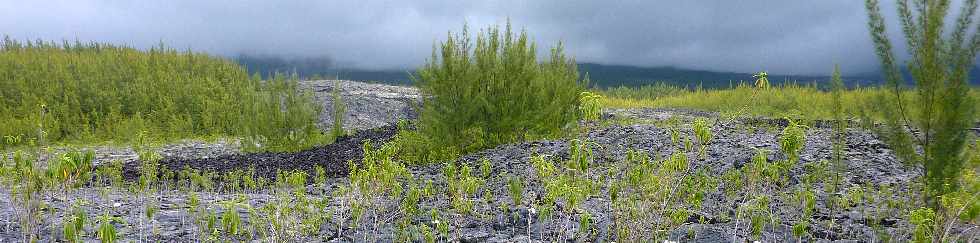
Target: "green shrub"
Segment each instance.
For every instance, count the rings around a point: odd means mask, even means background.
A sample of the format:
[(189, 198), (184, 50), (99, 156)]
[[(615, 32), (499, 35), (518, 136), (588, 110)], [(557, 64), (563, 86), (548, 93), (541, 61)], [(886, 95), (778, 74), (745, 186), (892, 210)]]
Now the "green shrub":
[(780, 148), (786, 157), (789, 164), (794, 165), (799, 161), (799, 152), (804, 148), (806, 140), (806, 131), (807, 127), (798, 123), (797, 121), (790, 118), (785, 118), (788, 123), (787, 127), (782, 132), (782, 134), (779, 140)]
[(263, 149), (288, 150), (321, 142), (325, 140), (315, 125), (321, 109), (308, 92), (299, 92), (296, 79), (281, 74), (267, 81), (249, 77), (242, 67), (233, 62), (209, 55), (158, 47), (143, 51), (131, 48), (95, 43), (51, 43), (38, 41), (23, 43), (6, 38), (0, 46), (0, 107), (0, 136), (25, 136), (42, 141), (61, 142), (129, 142), (133, 134), (146, 130), (157, 139), (169, 140), (193, 137), (232, 136), (263, 138)]
[(97, 235), (100, 241), (104, 243), (112, 243), (118, 240), (116, 225), (115, 227), (114, 222), (121, 223), (125, 223), (122, 219), (118, 217), (112, 216), (106, 211), (102, 216), (98, 217), (99, 223), (97, 231)]
[(502, 33), (498, 26), (491, 27), (482, 32), (473, 43), (466, 28), (459, 34), (453, 34), (433, 52), (432, 57), (419, 71), (415, 81), (420, 87), (425, 98), (420, 116), (419, 131), (434, 142), (429, 146), (437, 148), (453, 146), (464, 153), (500, 144), (531, 138), (556, 136), (572, 127), (577, 119), (578, 96), (583, 90), (578, 74), (574, 60), (566, 57), (560, 43), (552, 49), (550, 59), (538, 63), (535, 46), (530, 41), (526, 32), (513, 33), (509, 23)]
[(457, 147), (438, 147), (433, 139), (423, 134), (417, 130), (412, 130), (409, 121), (402, 120), (398, 122), (399, 132), (392, 139), (389, 143), (394, 147), (398, 149), (399, 159), (412, 163), (422, 163), (436, 161), (444, 161), (456, 158), (459, 154)]
[[(938, 215), (945, 215), (945, 209), (939, 201), (945, 195), (960, 190), (960, 177), (967, 159), (965, 151), (976, 108), (969, 91), (968, 77), (980, 47), (980, 35), (974, 32), (968, 36), (973, 28), (973, 21), (977, 6), (977, 0), (966, 0), (953, 24), (944, 24), (950, 7), (949, 1), (914, 1), (914, 7), (910, 7), (908, 1), (898, 1), (899, 18), (902, 25), (910, 58), (907, 67), (916, 85), (914, 93), (917, 97), (914, 103), (908, 103), (903, 97), (906, 83), (892, 51), (892, 46), (885, 29), (885, 22), (877, 0), (866, 0), (866, 6), (869, 16), (869, 28), (878, 56), (881, 60), (889, 92), (879, 97), (880, 108), (886, 116), (886, 128), (879, 131), (888, 141), (891, 147), (902, 160), (912, 165), (922, 166), (925, 188), (922, 201)], [(933, 234), (933, 241), (944, 241), (942, 234)], [(917, 128), (918, 132), (914, 134), (908, 131), (909, 126)]]
[(911, 211), (909, 214), (909, 220), (913, 227), (912, 242), (931, 242), (934, 238), (934, 234), (936, 222), (936, 216), (934, 211), (929, 208), (919, 208)]

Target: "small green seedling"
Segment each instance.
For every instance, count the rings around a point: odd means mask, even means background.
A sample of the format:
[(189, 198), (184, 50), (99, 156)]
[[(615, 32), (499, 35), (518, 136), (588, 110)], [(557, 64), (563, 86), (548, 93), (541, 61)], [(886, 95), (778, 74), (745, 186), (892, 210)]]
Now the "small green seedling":
[(510, 193), (511, 198), (515, 206), (520, 205), (522, 201), (524, 192), (524, 182), (522, 178), (518, 176), (511, 176), (508, 180), (508, 189)]
[(601, 106), (600, 101), (602, 96), (591, 92), (581, 92), (580, 95), (580, 104), (579, 109), (581, 113), (583, 119), (587, 121), (597, 121), (601, 116)]
[(112, 216), (107, 212), (103, 215), (98, 218), (100, 223), (98, 230), (98, 236), (101, 242), (106, 243), (112, 243), (117, 241), (117, 231), (114, 222), (121, 223), (125, 223), (121, 218)]
[(708, 121), (704, 118), (698, 118), (692, 123), (692, 128), (697, 138), (700, 145), (699, 153), (700, 159), (705, 159), (707, 147), (710, 143), (713, 138), (711, 130), (711, 126)]

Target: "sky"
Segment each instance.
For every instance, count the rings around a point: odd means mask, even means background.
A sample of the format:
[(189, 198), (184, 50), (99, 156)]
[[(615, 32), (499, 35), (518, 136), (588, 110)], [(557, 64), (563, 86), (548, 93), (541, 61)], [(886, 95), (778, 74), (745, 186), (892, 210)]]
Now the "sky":
[[(222, 1), (180, 0), (151, 1), (95, 0), (0, 0), (0, 34), (17, 39), (71, 40), (106, 42), (142, 48), (163, 44), (180, 49), (188, 49), (226, 56), (235, 56), (241, 53), (287, 57), (328, 57), (343, 66), (366, 69), (410, 69), (424, 63), (438, 42), (444, 41), (449, 31), (460, 31), (465, 22), (472, 29), (504, 24), (509, 20), (514, 27), (526, 29), (542, 52), (562, 40), (568, 54), (580, 62), (653, 67), (666, 66), (701, 70), (747, 72), (765, 71), (781, 74), (827, 75), (837, 63), (845, 74), (875, 72), (878, 64), (867, 29), (867, 15), (862, 0), (821, 0), (799, 1), (765, 0), (630, 0), (608, 1), (556, 0), (482, 0), (460, 1), (410, 0), (281, 0), (271, 1), (249, 0)], [(883, 10), (889, 21), (888, 29), (897, 48), (903, 48), (893, 1), (883, 0)], [(954, 3), (953, 14), (959, 10)]]

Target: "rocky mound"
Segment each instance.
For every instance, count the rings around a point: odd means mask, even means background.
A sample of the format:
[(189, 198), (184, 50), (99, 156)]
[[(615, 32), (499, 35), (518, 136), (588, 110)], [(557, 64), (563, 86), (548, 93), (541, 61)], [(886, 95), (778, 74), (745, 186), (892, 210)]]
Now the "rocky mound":
[(310, 89), (314, 92), (315, 96), (323, 105), (324, 111), (320, 119), (320, 127), (326, 131), (330, 131), (333, 117), (333, 101), (332, 92), (335, 88), (339, 88), (341, 96), (346, 107), (346, 115), (344, 119), (344, 129), (349, 131), (368, 129), (393, 124), (402, 119), (414, 119), (417, 115), (416, 110), (420, 103), (420, 94), (417, 88), (341, 80), (317, 80), (315, 81), (302, 81), (301, 85)]

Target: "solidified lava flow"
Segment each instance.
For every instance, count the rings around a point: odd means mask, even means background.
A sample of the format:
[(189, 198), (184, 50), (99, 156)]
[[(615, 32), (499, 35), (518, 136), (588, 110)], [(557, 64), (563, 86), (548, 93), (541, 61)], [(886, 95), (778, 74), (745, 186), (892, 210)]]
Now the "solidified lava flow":
[[(359, 161), (363, 156), (363, 143), (370, 140), (375, 146), (391, 139), (397, 132), (396, 126), (390, 125), (382, 127), (360, 131), (354, 134), (338, 138), (334, 143), (315, 147), (297, 152), (271, 152), (251, 153), (227, 155), (210, 158), (185, 159), (179, 158), (165, 158), (160, 161), (161, 168), (177, 171), (187, 168), (199, 170), (205, 172), (216, 172), (220, 174), (237, 170), (255, 169), (255, 176), (274, 179), (278, 171), (303, 171), (312, 176), (316, 165), (324, 169), (327, 177), (339, 177), (348, 175), (348, 160)], [(139, 176), (139, 167), (138, 162), (133, 162), (124, 166), (123, 177), (127, 180), (136, 180)]]

